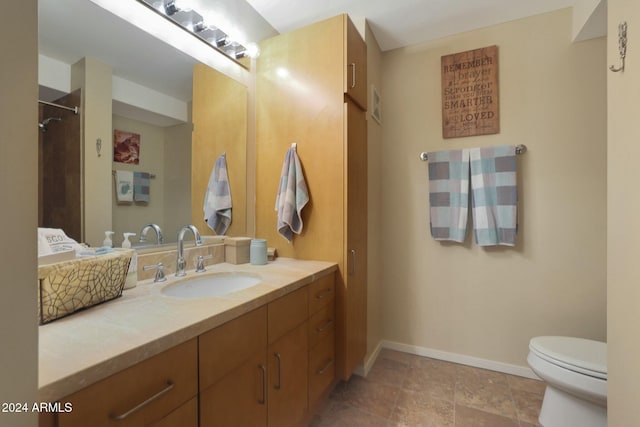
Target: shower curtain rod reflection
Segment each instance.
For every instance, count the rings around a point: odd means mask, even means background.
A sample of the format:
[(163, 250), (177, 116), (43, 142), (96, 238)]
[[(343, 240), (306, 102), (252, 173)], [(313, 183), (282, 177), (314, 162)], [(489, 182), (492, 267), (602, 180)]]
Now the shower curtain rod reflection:
[(39, 100), (38, 99), (38, 103), (63, 109), (68, 110), (74, 112), (75, 115), (79, 114), (78, 108), (77, 106), (73, 107), (69, 107), (45, 101)]

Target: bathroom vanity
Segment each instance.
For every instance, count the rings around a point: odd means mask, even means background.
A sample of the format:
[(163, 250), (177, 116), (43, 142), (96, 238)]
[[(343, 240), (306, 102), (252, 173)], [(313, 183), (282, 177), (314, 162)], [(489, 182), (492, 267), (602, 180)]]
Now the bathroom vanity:
[(179, 281), (173, 275), (165, 283), (154, 283), (152, 279), (144, 280), (120, 298), (40, 327), (39, 400), (43, 402), (62, 402), (61, 408), (70, 410), (41, 416), (41, 425), (58, 426), (158, 426), (299, 425), (308, 421), (318, 405), (335, 384), (335, 263), (280, 259), (263, 266), (222, 264), (211, 265), (205, 273), (188, 272), (187, 278), (235, 274), (252, 275), (261, 279), (257, 285), (219, 297), (178, 298), (165, 295), (162, 289)]

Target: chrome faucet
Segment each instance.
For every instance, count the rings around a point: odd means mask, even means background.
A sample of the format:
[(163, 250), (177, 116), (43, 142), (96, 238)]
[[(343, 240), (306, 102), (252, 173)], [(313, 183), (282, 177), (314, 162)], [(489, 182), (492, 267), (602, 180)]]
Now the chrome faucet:
[(161, 228), (156, 224), (152, 223), (148, 224), (146, 224), (141, 230), (139, 242), (142, 243), (146, 242), (147, 237), (147, 233), (149, 229), (153, 229), (155, 231), (156, 235), (156, 244), (160, 246), (163, 242), (163, 236)]
[(195, 245), (198, 246), (202, 245), (201, 237), (197, 228), (193, 225), (186, 225), (179, 231), (178, 235), (178, 239), (177, 246), (178, 244), (177, 260), (177, 264), (175, 276), (177, 277), (181, 277), (186, 275), (185, 271), (186, 263), (183, 255), (184, 251), (183, 242), (185, 233), (188, 229), (193, 233), (195, 241)]

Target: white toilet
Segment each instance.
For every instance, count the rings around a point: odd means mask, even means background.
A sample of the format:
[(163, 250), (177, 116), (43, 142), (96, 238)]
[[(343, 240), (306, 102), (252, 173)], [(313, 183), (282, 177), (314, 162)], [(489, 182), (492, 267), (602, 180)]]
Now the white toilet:
[(532, 370), (547, 384), (539, 419), (540, 427), (607, 427), (607, 378), (606, 343), (602, 342), (579, 338), (555, 336), (543, 336), (531, 339), (527, 361)]

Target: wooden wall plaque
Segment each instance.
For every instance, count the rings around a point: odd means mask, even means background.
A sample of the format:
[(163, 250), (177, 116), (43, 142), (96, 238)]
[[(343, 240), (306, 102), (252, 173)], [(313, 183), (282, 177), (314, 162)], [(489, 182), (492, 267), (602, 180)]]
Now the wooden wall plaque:
[(498, 58), (498, 50), (497, 45), (483, 48), (467, 51), (441, 57), (442, 95), (442, 126), (444, 138), (450, 138), (499, 133)]

